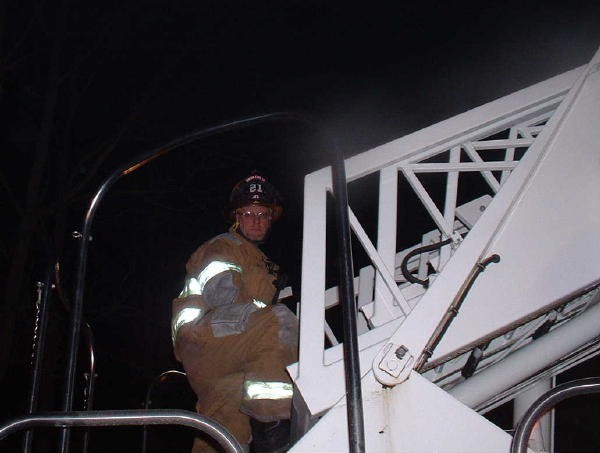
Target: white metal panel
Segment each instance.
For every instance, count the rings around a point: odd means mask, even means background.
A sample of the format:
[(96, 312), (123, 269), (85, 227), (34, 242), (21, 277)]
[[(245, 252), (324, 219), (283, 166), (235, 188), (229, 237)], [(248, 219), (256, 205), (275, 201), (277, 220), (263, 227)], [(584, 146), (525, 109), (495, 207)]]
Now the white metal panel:
[(561, 122), (556, 127), (540, 163), (510, 212), (503, 220), (500, 228), (484, 255), (499, 254), (502, 262), (491, 266), (481, 275), (472, 289), (459, 315), (440, 344), (434, 356), (442, 356), (463, 345), (484, 336), (582, 288), (600, 280), (600, 133), (600, 74), (598, 63), (600, 57), (596, 57), (585, 80)]
[[(363, 409), (365, 416), (365, 452), (464, 452), (509, 452), (511, 436), (455, 399), (417, 373), (403, 385), (392, 388), (383, 388), (370, 372), (362, 381)], [(342, 401), (333, 408), (292, 448), (289, 452), (349, 452), (347, 429), (346, 404)]]

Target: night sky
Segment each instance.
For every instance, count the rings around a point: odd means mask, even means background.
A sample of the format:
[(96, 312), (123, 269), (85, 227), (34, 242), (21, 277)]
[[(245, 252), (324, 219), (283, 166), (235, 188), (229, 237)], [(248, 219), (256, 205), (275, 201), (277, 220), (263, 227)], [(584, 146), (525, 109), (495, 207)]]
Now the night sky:
[[(66, 304), (72, 296), (75, 244), (70, 232), (79, 230), (92, 193), (114, 168), (191, 131), (269, 112), (296, 112), (312, 119), (313, 125), (280, 121), (215, 136), (172, 153), (117, 183), (96, 214), (89, 259), (84, 316), (92, 327), (96, 341), (98, 372), (95, 407), (99, 409), (140, 408), (151, 379), (162, 371), (179, 367), (172, 356), (169, 331), (170, 301), (181, 289), (186, 257), (205, 240), (228, 227), (222, 212), (232, 185), (255, 168), (263, 172), (280, 190), (286, 202), (285, 216), (274, 230), (266, 251), (287, 270), (296, 295), (299, 291), (303, 177), (333, 161), (332, 139), (347, 157), (589, 62), (600, 44), (600, 2), (482, 2), (475, 6), (453, 2), (421, 2), (420, 6), (400, 6), (394, 2), (368, 3), (297, 1), (278, 2), (176, 1), (115, 1), (91, 2), (24, 0), (0, 3), (0, 93), (3, 163), (0, 167), (0, 198), (3, 214), (0, 254), (3, 296), (0, 334), (5, 355), (0, 357), (2, 398), (0, 419), (25, 413), (36, 282), (43, 279), (48, 265), (60, 259)], [(45, 410), (60, 409), (68, 316), (59, 297), (54, 297), (42, 405)], [(92, 434), (92, 451), (139, 449), (139, 430), (123, 430), (128, 436)], [(155, 405), (191, 401), (181, 386)], [(17, 437), (0, 443), (0, 451), (12, 451)]]

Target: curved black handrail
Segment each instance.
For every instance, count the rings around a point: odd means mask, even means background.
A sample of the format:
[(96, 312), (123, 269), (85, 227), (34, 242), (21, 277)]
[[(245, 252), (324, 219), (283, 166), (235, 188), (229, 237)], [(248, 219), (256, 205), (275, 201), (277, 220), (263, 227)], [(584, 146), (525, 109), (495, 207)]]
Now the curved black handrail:
[[(102, 182), (92, 198), (84, 218), (77, 261), (74, 296), (70, 324), (70, 335), (68, 345), (68, 360), (64, 388), (63, 410), (66, 414), (72, 409), (74, 394), (77, 355), (81, 325), (86, 272), (88, 243), (91, 237), (91, 227), (97, 208), (107, 192), (121, 177), (129, 175), (150, 162), (178, 148), (202, 139), (232, 130), (244, 128), (269, 121), (294, 120), (310, 125), (315, 125), (313, 121), (304, 116), (287, 112), (277, 112), (226, 123), (193, 132), (168, 143), (163, 146), (146, 153), (114, 171)], [(355, 319), (350, 312), (345, 315), (345, 342), (349, 351), (353, 351), (346, 358), (349, 367), (346, 371), (347, 384), (354, 395), (348, 404), (353, 414), (348, 417), (351, 422), (349, 437), (352, 450), (364, 451), (364, 442), (362, 410)], [(347, 194), (344, 164), (342, 156), (338, 153), (335, 167), (338, 181), (334, 182), (340, 221), (340, 228), (348, 233), (347, 237), (341, 238), (341, 248), (345, 253), (342, 259), (346, 264), (342, 265), (342, 278), (348, 282), (344, 285), (348, 307), (353, 307), (352, 275), (344, 275), (352, 272), (352, 261), (350, 249), (349, 224), (347, 209)], [(68, 429), (64, 429), (61, 436), (61, 452), (68, 453), (69, 433)]]
[[(129, 175), (150, 162), (174, 150), (198, 140), (233, 130), (245, 128), (270, 121), (293, 120), (311, 124), (313, 123), (300, 115), (287, 112), (277, 112), (230, 122), (199, 130), (178, 138), (158, 148), (145, 153), (114, 171), (103, 181), (93, 196), (84, 218), (76, 267), (75, 286), (70, 322), (70, 335), (68, 343), (68, 359), (64, 385), (63, 408), (65, 412), (71, 411), (73, 405), (77, 357), (83, 309), (83, 300), (87, 262), (88, 245), (91, 235), (91, 227), (97, 208), (107, 192), (121, 177)], [(68, 451), (69, 431), (64, 429), (61, 436), (61, 451), (65, 453)]]
[(0, 440), (9, 435), (21, 430), (36, 427), (75, 427), (108, 426), (165, 425), (178, 425), (190, 427), (199, 430), (208, 434), (222, 446), (226, 452), (235, 453), (244, 453), (243, 449), (235, 437), (216, 422), (193, 412), (181, 410), (162, 409), (149, 411), (143, 410), (82, 411), (40, 414), (16, 418), (0, 426)]
[(595, 393), (600, 393), (600, 378), (595, 377), (576, 380), (559, 385), (539, 397), (530, 407), (523, 416), (516, 429), (511, 445), (511, 453), (526, 453), (529, 439), (535, 423), (547, 412), (564, 400), (575, 396), (584, 395)]

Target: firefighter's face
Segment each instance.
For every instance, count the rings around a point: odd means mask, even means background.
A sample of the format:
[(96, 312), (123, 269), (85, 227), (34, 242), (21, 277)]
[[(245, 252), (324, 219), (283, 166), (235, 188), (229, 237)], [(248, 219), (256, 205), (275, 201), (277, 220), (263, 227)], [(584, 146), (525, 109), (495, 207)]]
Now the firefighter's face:
[(244, 236), (253, 241), (260, 241), (264, 239), (270, 228), (272, 220), (272, 210), (264, 206), (254, 205), (248, 205), (237, 210), (236, 217), (239, 223), (239, 227)]

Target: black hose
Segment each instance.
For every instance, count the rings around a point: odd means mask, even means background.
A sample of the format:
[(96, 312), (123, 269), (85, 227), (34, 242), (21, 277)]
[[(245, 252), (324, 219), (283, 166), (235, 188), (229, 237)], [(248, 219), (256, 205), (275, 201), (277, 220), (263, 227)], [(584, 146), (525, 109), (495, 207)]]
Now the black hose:
[(401, 264), (401, 271), (406, 280), (412, 283), (416, 283), (420, 284), (426, 288), (429, 286), (429, 279), (422, 280), (418, 278), (413, 276), (408, 269), (408, 261), (414, 256), (424, 253), (439, 249), (444, 246), (453, 242), (450, 238), (440, 242), (420, 247), (413, 250), (406, 255)]
[(340, 297), (342, 310), (344, 346), (343, 345), (345, 371), (349, 452), (364, 452), (365, 448), (360, 371), (360, 360), (356, 325), (357, 311), (354, 295), (353, 280), (354, 280), (351, 247), (351, 241), (348, 208), (347, 187), (344, 161), (340, 151), (336, 151), (336, 163), (334, 170), (333, 188), (336, 201), (336, 214), (338, 229), (338, 255), (340, 279)]

